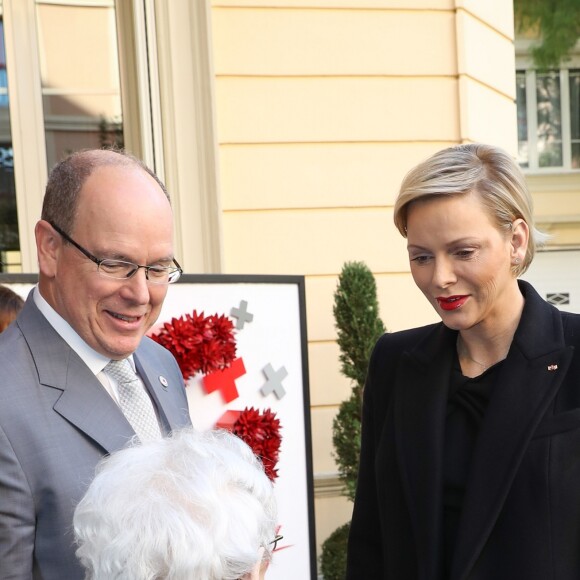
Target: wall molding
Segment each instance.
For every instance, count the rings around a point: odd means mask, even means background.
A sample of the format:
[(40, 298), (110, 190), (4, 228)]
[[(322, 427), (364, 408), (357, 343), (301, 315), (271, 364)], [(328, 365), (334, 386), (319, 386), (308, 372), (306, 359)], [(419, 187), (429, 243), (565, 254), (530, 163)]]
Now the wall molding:
[(314, 479), (314, 493), (316, 498), (322, 498), (339, 497), (344, 495), (343, 491), (344, 487), (338, 476), (338, 472), (320, 472), (314, 474), (313, 481)]

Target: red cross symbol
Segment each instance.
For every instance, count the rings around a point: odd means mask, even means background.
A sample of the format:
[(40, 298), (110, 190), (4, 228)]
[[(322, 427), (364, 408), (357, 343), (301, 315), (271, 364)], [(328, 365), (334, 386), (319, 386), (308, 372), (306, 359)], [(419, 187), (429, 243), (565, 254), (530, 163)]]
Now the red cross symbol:
[(242, 411), (236, 410), (228, 410), (223, 414), (217, 422), (216, 425), (217, 428), (226, 429), (232, 431), (235, 423), (239, 418)]
[(225, 402), (228, 403), (239, 397), (239, 394), (235, 382), (235, 380), (246, 373), (245, 367), (242, 358), (237, 358), (232, 362), (230, 366), (222, 370), (215, 371), (204, 376), (202, 380), (205, 391), (209, 394), (217, 390), (219, 390)]

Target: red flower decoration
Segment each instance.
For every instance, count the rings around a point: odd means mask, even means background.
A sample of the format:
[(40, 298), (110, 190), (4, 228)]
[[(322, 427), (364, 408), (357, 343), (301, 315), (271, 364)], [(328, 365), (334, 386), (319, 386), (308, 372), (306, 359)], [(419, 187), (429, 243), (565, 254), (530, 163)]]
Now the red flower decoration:
[(280, 421), (276, 418), (276, 414), (267, 409), (261, 413), (252, 407), (244, 409), (237, 420), (233, 425), (232, 432), (239, 437), (252, 448), (253, 452), (261, 459), (267, 476), (273, 481), (278, 477), (278, 471), (276, 467), (279, 457), (279, 449), (281, 444), (280, 425)]
[(160, 331), (150, 337), (166, 348), (173, 354), (177, 361), (185, 381), (198, 372), (205, 374), (228, 367), (234, 359), (236, 354), (236, 344), (234, 334), (234, 327), (232, 321), (224, 315), (213, 315), (205, 317), (203, 312), (199, 314), (194, 309), (193, 314), (186, 314), (177, 319), (173, 317), (170, 323), (165, 323)]

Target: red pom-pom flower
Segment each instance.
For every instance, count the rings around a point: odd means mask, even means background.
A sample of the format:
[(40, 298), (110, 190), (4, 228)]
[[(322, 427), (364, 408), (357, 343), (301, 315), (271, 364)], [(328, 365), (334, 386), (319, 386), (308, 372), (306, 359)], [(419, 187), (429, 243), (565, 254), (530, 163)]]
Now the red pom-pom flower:
[(261, 459), (267, 476), (273, 481), (278, 477), (278, 471), (276, 467), (279, 457), (279, 451), (281, 443), (280, 426), (280, 421), (276, 418), (276, 414), (267, 409), (261, 413), (252, 407), (244, 409), (233, 426), (232, 432), (239, 437), (252, 448), (253, 452)]
[(186, 314), (178, 318), (172, 318), (171, 323), (165, 323), (159, 332), (150, 337), (166, 348), (173, 354), (177, 361), (185, 381), (200, 371), (204, 374), (228, 367), (234, 359), (236, 354), (236, 344), (234, 334), (234, 327), (232, 321), (224, 315), (219, 315), (204, 316), (203, 311), (199, 314), (194, 310), (192, 314)]

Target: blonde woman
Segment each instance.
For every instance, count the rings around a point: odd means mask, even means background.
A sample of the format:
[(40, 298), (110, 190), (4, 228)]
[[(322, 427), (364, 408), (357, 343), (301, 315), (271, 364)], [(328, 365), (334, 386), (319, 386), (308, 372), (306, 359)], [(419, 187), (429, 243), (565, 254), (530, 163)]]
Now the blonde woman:
[(441, 323), (386, 335), (379, 340), (371, 359), (364, 395), (361, 465), (349, 543), (348, 580), (577, 580), (580, 576), (580, 316), (561, 312), (544, 301), (529, 284), (517, 279), (529, 265), (543, 237), (534, 227), (532, 202), (520, 170), (508, 153), (490, 145), (468, 144), (443, 150), (411, 170), (404, 180), (393, 212), (397, 229), (407, 240), (410, 268), (414, 281), (441, 318)]

